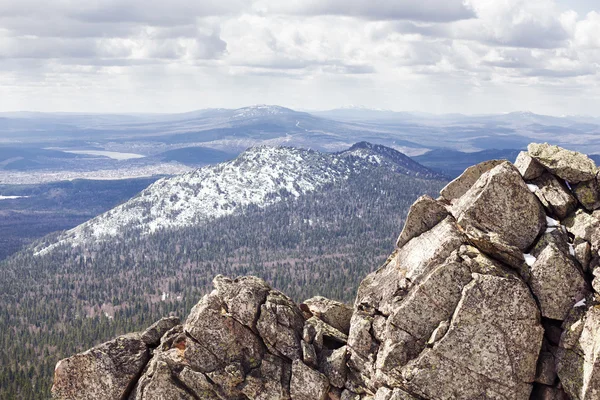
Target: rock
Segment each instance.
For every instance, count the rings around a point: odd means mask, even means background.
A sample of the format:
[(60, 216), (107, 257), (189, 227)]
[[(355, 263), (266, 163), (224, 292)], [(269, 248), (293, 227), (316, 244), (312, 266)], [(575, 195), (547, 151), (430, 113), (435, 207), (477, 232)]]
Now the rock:
[(417, 400), (417, 398), (406, 392), (402, 390), (397, 388), (393, 390), (385, 387), (381, 387), (375, 395), (374, 400)]
[(538, 162), (534, 159), (526, 152), (520, 152), (515, 162), (515, 166), (518, 170), (521, 175), (522, 175), (523, 179), (527, 181), (538, 178), (540, 176), (545, 172), (545, 168)]
[(51, 390), (54, 398), (62, 400), (100, 400), (121, 399), (127, 396), (132, 389), (150, 357), (148, 347), (141, 338), (141, 334), (128, 334), (97, 346), (87, 351), (59, 361), (56, 366), (54, 376), (54, 383)]
[(152, 325), (142, 333), (141, 340), (149, 346), (152, 347), (156, 347), (160, 342), (164, 334), (174, 327), (180, 324), (179, 318), (175, 317), (167, 317), (161, 319)]
[(436, 266), (444, 262), (451, 252), (458, 248), (467, 241), (466, 237), (458, 228), (452, 216), (447, 218), (427, 232), (411, 240), (397, 252), (394, 258), (378, 270), (368, 275), (359, 285), (355, 306), (363, 305), (377, 310), (385, 315), (391, 314), (394, 308), (394, 304), (406, 294), (412, 282), (423, 276)]
[[(182, 384), (186, 386), (197, 398), (204, 400), (220, 400), (220, 397), (215, 393), (213, 384), (209, 382), (205, 375), (199, 372), (194, 371), (187, 367), (184, 367), (178, 375), (178, 378)], [(163, 400), (165, 397), (162, 397)]]
[(250, 328), (256, 332), (255, 324), (262, 305), (264, 304), (268, 294), (271, 289), (263, 280), (255, 277), (242, 277), (234, 280), (220, 275), (214, 278), (213, 283), (223, 301), (230, 316), (243, 325)]
[(589, 269), (591, 258), (591, 247), (589, 243), (583, 239), (579, 238), (575, 238), (573, 245), (573, 249), (574, 255), (577, 260), (580, 264), (585, 272), (589, 271)]
[(585, 155), (545, 143), (541, 144), (532, 143), (528, 147), (528, 152), (530, 156), (536, 160), (552, 173), (572, 184), (588, 181), (595, 178), (597, 171), (596, 165), (590, 158)]
[(572, 399), (589, 400), (600, 398), (600, 307), (592, 306), (586, 311), (575, 310), (573, 317), (566, 321), (563, 336), (556, 356), (557, 360), (557, 369), (558, 375), (565, 391)]
[(466, 229), (472, 227), (484, 232), (494, 232), (502, 242), (523, 250), (529, 247), (534, 241), (545, 223), (545, 213), (537, 198), (530, 191), (515, 168), (509, 162), (504, 162), (483, 174), (477, 181), (461, 198), (457, 199), (452, 208), (452, 213), (455, 217), (459, 225)]
[(409, 210), (404, 227), (397, 241), (396, 246), (400, 248), (413, 238), (418, 236), (431, 229), (447, 217), (449, 213), (444, 205), (430, 197), (426, 195), (419, 197)]
[(576, 302), (585, 297), (586, 291), (586, 282), (581, 272), (573, 262), (561, 251), (553, 244), (549, 244), (539, 255), (531, 268), (531, 279), (530, 283), (531, 289), (538, 300), (540, 304), (542, 315), (545, 317), (560, 320), (564, 320), (567, 314)]
[(261, 341), (252, 331), (249, 327), (243, 325), (231, 316), (227, 311), (226, 304), (220, 296), (219, 292), (216, 290), (204, 297), (197, 305), (193, 307), (184, 325), (184, 330), (195, 342), (193, 349), (185, 350), (191, 357), (195, 353), (203, 357), (193, 357), (197, 369), (201, 372), (207, 373), (212, 371), (217, 364), (241, 363), (248, 370), (259, 365), (265, 350)]
[(442, 197), (448, 201), (453, 202), (463, 196), (475, 183), (483, 174), (505, 162), (504, 160), (489, 160), (470, 167), (465, 170), (462, 175), (455, 179), (442, 189), (440, 193)]
[(292, 373), (290, 385), (290, 394), (292, 400), (325, 400), (329, 387), (329, 383), (327, 377), (319, 372), (312, 369), (304, 364), (299, 360), (295, 360), (292, 365)]
[[(166, 362), (154, 359), (151, 363), (150, 367), (141, 379), (134, 392), (134, 395), (130, 397), (134, 400), (149, 400), (170, 399), (195, 400), (194, 396), (189, 393), (174, 381), (171, 370)], [(210, 394), (202, 399), (218, 399), (213, 392), (211, 397)]]
[(293, 361), (302, 358), (302, 351), (300, 343), (304, 325), (304, 319), (300, 310), (288, 297), (277, 291), (273, 291), (268, 294), (266, 301), (261, 307), (260, 317), (257, 322), (257, 328), (260, 335), (271, 352), (277, 355), (281, 355)]
[(564, 223), (569, 233), (590, 243), (592, 252), (597, 254), (600, 249), (600, 209), (591, 213), (588, 213), (582, 210), (578, 210), (575, 214), (566, 219)]
[(326, 376), (332, 386), (339, 388), (344, 388), (347, 375), (346, 359), (347, 353), (347, 346), (343, 346), (338, 349), (333, 350), (325, 349), (321, 354), (318, 370)]
[(565, 218), (577, 207), (578, 203), (569, 190), (550, 173), (545, 173), (530, 182), (539, 188), (534, 193), (551, 215), (561, 220)]
[(280, 358), (266, 353), (259, 369), (255, 369), (247, 376), (241, 390), (244, 395), (250, 399), (255, 400), (285, 399), (289, 399), (290, 393), (289, 385), (292, 372), (291, 365)]
[(463, 287), (472, 280), (469, 268), (456, 260), (449, 259), (445, 263), (440, 265), (416, 284), (388, 318), (383, 342), (377, 357), (376, 367), (390, 384), (398, 374), (396, 370), (418, 355), (425, 348), (427, 341), (441, 322), (451, 318), (461, 297)]
[(542, 351), (539, 357), (537, 366), (535, 382), (545, 385), (550, 386), (554, 385), (557, 375), (554, 357), (552, 353), (548, 351)]
[(350, 322), (353, 312), (352, 307), (340, 302), (328, 299), (321, 296), (317, 296), (303, 302), (305, 303), (312, 314), (327, 324), (347, 335), (349, 332), (350, 326)]
[(302, 354), (302, 359), (304, 363), (311, 367), (316, 368), (317, 366), (317, 355), (313, 345), (309, 344), (304, 341), (301, 342)]
[(592, 211), (600, 208), (600, 186), (598, 182), (598, 175), (596, 178), (588, 181), (582, 182), (573, 186), (573, 192), (580, 204), (584, 206), (588, 211)]
[(529, 278), (529, 270), (526, 265), (523, 252), (518, 248), (505, 243), (495, 232), (486, 233), (471, 226), (466, 229), (467, 237), (472, 244), (482, 252), (495, 259), (509, 266), (518, 272), (526, 282)]
[(535, 384), (530, 399), (533, 400), (570, 400), (567, 394), (561, 389), (554, 387), (539, 384)]
[(423, 351), (420, 356), (403, 368), (402, 375), (409, 391), (424, 398), (435, 399), (468, 399), (477, 398), (500, 399), (528, 399), (535, 376), (537, 359), (542, 343), (543, 331), (537, 306), (526, 285), (519, 280), (475, 274), (473, 281), (466, 286), (447, 333), (434, 347)]

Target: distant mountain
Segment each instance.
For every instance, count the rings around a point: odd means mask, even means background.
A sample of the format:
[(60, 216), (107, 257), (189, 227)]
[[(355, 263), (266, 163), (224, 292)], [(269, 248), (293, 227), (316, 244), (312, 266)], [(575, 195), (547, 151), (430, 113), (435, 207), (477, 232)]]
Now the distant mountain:
[(429, 168), (452, 178), (459, 176), (466, 168), (484, 161), (495, 159), (505, 159), (514, 162), (516, 158), (521, 150), (515, 150), (511, 149), (499, 150), (494, 149), (468, 153), (449, 149), (436, 149), (419, 156), (411, 157), (417, 162)]
[(64, 244), (75, 246), (120, 236), (125, 232), (135, 230), (143, 234), (155, 233), (161, 230), (194, 226), (221, 217), (238, 213), (249, 207), (264, 208), (288, 198), (297, 198), (310, 192), (318, 191), (328, 185), (347, 180), (352, 176), (380, 167), (392, 172), (427, 179), (445, 179), (443, 175), (424, 167), (398, 151), (383, 146), (362, 142), (343, 152), (331, 154), (288, 147), (275, 147), (261, 146), (249, 149), (232, 161), (202, 168), (192, 172), (170, 178), (164, 178), (156, 182), (129, 201), (61, 235), (55, 243), (43, 245), (36, 249), (36, 254), (44, 254)]

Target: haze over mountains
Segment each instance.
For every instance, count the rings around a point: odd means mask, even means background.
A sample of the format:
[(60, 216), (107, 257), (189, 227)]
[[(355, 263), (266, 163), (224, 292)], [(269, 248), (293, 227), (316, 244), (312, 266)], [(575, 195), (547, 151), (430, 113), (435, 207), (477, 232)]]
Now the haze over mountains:
[(357, 108), (346, 108), (308, 113), (277, 106), (260, 105), (236, 109), (209, 109), (177, 114), (152, 114), (138, 115), (46, 113), (0, 113), (0, 168), (3, 172), (0, 183), (12, 183), (34, 178), (27, 171), (44, 171), (36, 179), (56, 180), (90, 176), (84, 174), (96, 171), (91, 177), (118, 177), (117, 170), (127, 177), (182, 173), (193, 167), (230, 159), (250, 147), (258, 145), (286, 145), (331, 152), (340, 151), (361, 140), (392, 147), (410, 156), (421, 155), (431, 150), (448, 149), (471, 152), (494, 149), (521, 149), (530, 141), (548, 141), (576, 150), (584, 150), (589, 153), (600, 153), (600, 119), (574, 116), (556, 117), (539, 115), (527, 112), (473, 116), (457, 114), (438, 115)]

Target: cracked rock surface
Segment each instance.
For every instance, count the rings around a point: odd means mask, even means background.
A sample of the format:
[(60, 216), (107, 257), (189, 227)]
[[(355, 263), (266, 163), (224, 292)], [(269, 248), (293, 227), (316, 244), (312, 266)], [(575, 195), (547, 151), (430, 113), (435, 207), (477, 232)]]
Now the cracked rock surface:
[(411, 208), (395, 250), (385, 263), (362, 280), (353, 306), (318, 296), (298, 304), (257, 277), (214, 278), (214, 290), (199, 301), (182, 324), (174, 317), (162, 319), (142, 333), (125, 335), (57, 363), (52, 394), (58, 400), (84, 399), (357, 400), (527, 399), (542, 400), (600, 400), (600, 229), (600, 197), (596, 166), (587, 156), (546, 144), (532, 144), (514, 163), (495, 159), (472, 167), (442, 190), (440, 198), (421, 197)]

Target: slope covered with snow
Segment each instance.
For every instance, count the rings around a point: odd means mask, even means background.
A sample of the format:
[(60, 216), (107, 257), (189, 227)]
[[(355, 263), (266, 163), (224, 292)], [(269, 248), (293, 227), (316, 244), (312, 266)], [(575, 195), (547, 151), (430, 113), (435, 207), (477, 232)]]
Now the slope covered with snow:
[(179, 176), (161, 179), (150, 186), (133, 199), (61, 235), (56, 243), (37, 247), (37, 254), (43, 254), (62, 244), (78, 245), (116, 237), (125, 231), (137, 230), (143, 235), (166, 229), (191, 226), (243, 211), (247, 207), (266, 207), (287, 198), (296, 197), (318, 190), (326, 185), (344, 180), (365, 170), (384, 166), (405, 174), (427, 178), (436, 176), (432, 172), (416, 163), (405, 165), (407, 157), (392, 149), (363, 143), (345, 152), (332, 154), (287, 147), (273, 147), (263, 146), (251, 148), (232, 161), (202, 168)]

